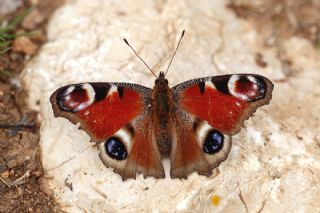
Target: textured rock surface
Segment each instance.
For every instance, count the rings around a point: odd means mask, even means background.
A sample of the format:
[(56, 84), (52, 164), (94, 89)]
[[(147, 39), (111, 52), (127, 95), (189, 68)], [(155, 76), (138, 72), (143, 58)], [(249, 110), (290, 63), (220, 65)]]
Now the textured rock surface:
[[(75, 0), (67, 3), (55, 13), (49, 24), (49, 40), (40, 53), (26, 68), (23, 75), (25, 82), (30, 90), (30, 105), (40, 110), (42, 119), (41, 142), (43, 161), (46, 176), (43, 180), (45, 186), (54, 194), (66, 211), (123, 212), (187, 212), (191, 210), (199, 212), (320, 212), (320, 207), (320, 83), (320, 54), (305, 40), (294, 38), (282, 42), (282, 54), (293, 63), (286, 68), (278, 56), (278, 47), (265, 47), (259, 43), (259, 36), (252, 25), (236, 17), (230, 10), (226, 9), (224, 0), (202, 1), (195, 4), (190, 1), (129, 1), (123, 2), (96, 0)], [(252, 118), (245, 123), (246, 127), (233, 138), (233, 146), (227, 160), (220, 165), (209, 178), (193, 174), (186, 180), (166, 179), (158, 180), (151, 178), (144, 179), (140, 176), (135, 180), (122, 181), (120, 177), (110, 169), (104, 167), (99, 159), (97, 149), (89, 141), (89, 136), (64, 118), (54, 118), (48, 99), (50, 95), (56, 88), (69, 83), (92, 81), (127, 81), (153, 87), (154, 78), (123, 42), (123, 36), (128, 39), (152, 68), (158, 71), (165, 68), (183, 28), (187, 30), (186, 36), (167, 76), (172, 86), (191, 78), (229, 73), (257, 73), (267, 76), (275, 82), (274, 95), (270, 105), (259, 109)], [(257, 53), (261, 53), (267, 67), (259, 66), (255, 59)], [(214, 206), (211, 201), (212, 196), (220, 196), (220, 203)], [(40, 99), (40, 107), (36, 104)]]

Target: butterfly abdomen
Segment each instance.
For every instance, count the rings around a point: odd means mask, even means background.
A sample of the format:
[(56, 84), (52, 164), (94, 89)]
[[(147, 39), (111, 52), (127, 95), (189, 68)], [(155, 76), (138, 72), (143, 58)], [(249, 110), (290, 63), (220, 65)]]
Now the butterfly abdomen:
[(171, 114), (173, 103), (171, 91), (169, 88), (168, 83), (166, 79), (158, 79), (153, 89), (153, 130), (157, 143), (159, 150), (162, 155), (169, 155), (171, 147), (172, 137), (173, 122), (172, 121)]

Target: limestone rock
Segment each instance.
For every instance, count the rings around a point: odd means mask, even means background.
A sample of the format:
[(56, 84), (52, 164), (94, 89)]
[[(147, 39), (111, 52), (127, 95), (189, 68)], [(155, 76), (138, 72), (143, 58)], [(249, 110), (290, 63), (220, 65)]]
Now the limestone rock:
[[(310, 43), (295, 37), (282, 42), (286, 56), (292, 63), (288, 70), (284, 70), (275, 46), (266, 48), (258, 43), (259, 35), (251, 24), (239, 19), (225, 7), (226, 1), (210, 0), (193, 3), (189, 1), (142, 1), (128, 0), (124, 2), (95, 0), (75, 0), (68, 2), (56, 12), (50, 21), (48, 30), (49, 40), (42, 48), (39, 54), (24, 70), (23, 78), (30, 91), (29, 103), (34, 108), (40, 110), (42, 122), (41, 129), (41, 144), (44, 168), (46, 176), (43, 180), (44, 186), (52, 193), (67, 212), (188, 212), (192, 210), (196, 212), (320, 212), (320, 130), (319, 126), (320, 112), (320, 62), (319, 54)], [(276, 84), (270, 105), (258, 109), (252, 118), (245, 122), (245, 126), (239, 134), (233, 137), (233, 145), (230, 155), (213, 173), (209, 178), (192, 173), (187, 180), (143, 178), (139, 175), (136, 180), (122, 181), (120, 177), (109, 168), (104, 167), (99, 158), (97, 149), (89, 140), (88, 135), (63, 118), (54, 118), (49, 100), (50, 93), (62, 85), (79, 82), (108, 81), (132, 82), (152, 87), (154, 82), (153, 76), (125, 44), (122, 39), (126, 37), (149, 65), (157, 72), (166, 68), (182, 29), (186, 30), (185, 37), (167, 76), (171, 86), (192, 78), (231, 73), (254, 73), (261, 74), (271, 79)], [(262, 67), (256, 62), (257, 54), (267, 65)], [(212, 196), (220, 197), (220, 203), (212, 203)], [(36, 103), (40, 99), (40, 108)]]

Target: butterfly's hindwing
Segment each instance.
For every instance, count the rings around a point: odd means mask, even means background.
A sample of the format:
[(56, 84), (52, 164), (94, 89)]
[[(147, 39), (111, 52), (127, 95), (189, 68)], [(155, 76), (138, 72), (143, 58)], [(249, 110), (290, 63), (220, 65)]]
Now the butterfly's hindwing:
[[(185, 112), (182, 108), (178, 107), (173, 111), (175, 127), (175, 136), (172, 142), (170, 155), (171, 165), (171, 172), (170, 170), (171, 177), (181, 178), (185, 178), (193, 172), (208, 176), (212, 174), (212, 169), (218, 166), (222, 161), (226, 159), (231, 148), (231, 137), (223, 134), (219, 131), (214, 129), (205, 121), (198, 119), (195, 115)], [(216, 133), (217, 136), (213, 137)]]

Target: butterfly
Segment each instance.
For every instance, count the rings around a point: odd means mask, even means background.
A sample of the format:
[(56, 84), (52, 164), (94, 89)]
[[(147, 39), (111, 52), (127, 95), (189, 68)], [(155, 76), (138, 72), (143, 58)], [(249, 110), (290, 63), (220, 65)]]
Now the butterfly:
[[(80, 123), (80, 128), (85, 131), (98, 146), (100, 159), (106, 167), (110, 167), (124, 179), (135, 178), (137, 173), (141, 173), (145, 176), (152, 176), (156, 178), (165, 178), (165, 173), (162, 164), (162, 157), (169, 157), (171, 165), (170, 172), (171, 178), (185, 178), (193, 172), (208, 176), (212, 174), (212, 170), (220, 165), (227, 157), (230, 151), (232, 142), (231, 136), (239, 132), (245, 120), (249, 118), (256, 110), (260, 106), (268, 104), (272, 96), (273, 84), (269, 79), (260, 75), (252, 74), (234, 74), (200, 78), (190, 80), (169, 88), (168, 81), (165, 77), (173, 58), (172, 57), (166, 72), (160, 72), (156, 79), (153, 89), (131, 83), (103, 82), (83, 83), (67, 85), (58, 89), (51, 95), (50, 99), (55, 117), (65, 117), (74, 124)], [(184, 34), (184, 30), (177, 46), (174, 56)], [(132, 50), (137, 54), (127, 41), (125, 40)], [(155, 75), (153, 71), (146, 65), (151, 71)]]

